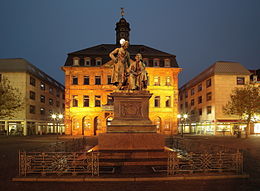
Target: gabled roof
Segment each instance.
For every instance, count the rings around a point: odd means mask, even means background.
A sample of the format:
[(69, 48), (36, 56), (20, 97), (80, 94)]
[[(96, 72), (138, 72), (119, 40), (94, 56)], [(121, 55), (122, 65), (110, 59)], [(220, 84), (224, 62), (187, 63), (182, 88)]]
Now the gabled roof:
[(181, 89), (185, 89), (193, 86), (199, 83), (209, 77), (215, 75), (250, 75), (250, 73), (244, 66), (237, 62), (225, 61), (218, 61), (216, 62), (208, 68), (195, 77), (180, 88)]
[[(69, 53), (66, 61), (65, 66), (71, 66), (72, 64), (72, 57), (76, 57), (77, 56), (82, 58), (87, 56), (91, 57), (101, 57), (103, 61), (103, 65), (104, 64), (110, 60), (111, 60), (109, 57), (109, 53), (113, 51), (115, 48), (119, 48), (121, 46), (114, 44), (101, 44), (96, 46)], [(172, 59), (172, 67), (179, 67), (175, 59), (176, 56), (156, 49), (143, 45), (131, 45), (131, 43), (127, 51), (130, 53), (130, 57), (134, 60), (134, 56), (138, 53), (142, 53), (143, 58), (168, 58)]]
[(64, 90), (64, 86), (60, 83), (42, 71), (30, 63), (30, 62), (23, 58), (8, 58), (6, 59), (0, 59), (0, 72), (25, 72), (31, 74), (40, 79), (44, 82), (63, 90)]

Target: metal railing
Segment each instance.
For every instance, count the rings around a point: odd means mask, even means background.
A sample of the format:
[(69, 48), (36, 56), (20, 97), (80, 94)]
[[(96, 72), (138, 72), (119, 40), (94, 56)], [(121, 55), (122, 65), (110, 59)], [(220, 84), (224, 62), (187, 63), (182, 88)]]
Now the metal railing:
[(87, 145), (87, 140), (84, 136), (83, 138), (74, 139), (66, 141), (58, 141), (51, 145), (48, 149), (48, 151), (57, 152), (76, 152), (83, 151)]
[(28, 176), (39, 175), (43, 176), (50, 175), (58, 176), (65, 175), (73, 175), (71, 176), (80, 175), (84, 175), (99, 176), (99, 152), (23, 152), (19, 151), (19, 176)]
[(219, 151), (216, 153), (211, 153), (207, 152), (201, 153), (196, 153), (190, 152), (183, 156), (178, 155), (178, 153), (173, 151), (170, 151), (168, 155), (167, 173), (170, 177), (172, 175), (181, 174), (208, 173), (221, 173), (230, 172), (238, 174), (242, 174), (243, 172), (243, 157), (242, 153), (238, 151), (234, 153), (228, 153), (224, 151)]

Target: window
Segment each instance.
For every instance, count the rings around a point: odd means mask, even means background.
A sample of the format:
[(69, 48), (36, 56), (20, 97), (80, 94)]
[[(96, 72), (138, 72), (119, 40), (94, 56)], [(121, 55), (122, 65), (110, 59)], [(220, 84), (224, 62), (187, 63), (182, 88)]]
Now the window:
[(107, 95), (107, 105), (113, 105), (113, 98), (111, 96)]
[(60, 107), (60, 102), (58, 101), (56, 101), (56, 107)]
[(45, 84), (42, 82), (41, 81), (40, 88), (41, 90), (45, 90)]
[(160, 96), (155, 96), (154, 101), (154, 107), (160, 107)]
[(183, 95), (184, 94), (180, 93), (180, 100), (183, 100)]
[(102, 65), (102, 59), (101, 58), (97, 58), (96, 61), (96, 66), (98, 66)]
[(51, 86), (49, 89), (49, 93), (53, 94), (53, 88)]
[(194, 106), (194, 99), (192, 99), (191, 102), (191, 106)]
[(79, 66), (79, 59), (80, 58), (76, 57), (74, 58), (73, 59), (73, 65), (75, 66)]
[(160, 86), (160, 77), (156, 76), (154, 78), (154, 86)]
[(212, 99), (212, 93), (210, 92), (209, 91), (206, 95), (206, 100), (209, 101)]
[(206, 80), (206, 86), (207, 88), (211, 86), (211, 79), (207, 79), (209, 80)]
[(212, 110), (212, 107), (211, 106), (207, 106), (207, 114), (211, 114)]
[(83, 107), (89, 107), (89, 96), (88, 95), (84, 95), (83, 98)]
[(78, 96), (77, 95), (73, 95), (72, 98), (72, 107), (78, 107)]
[(201, 104), (202, 102), (202, 96), (199, 96), (198, 99), (198, 104)]
[(165, 106), (167, 107), (171, 107), (171, 96), (166, 96)]
[(83, 84), (85, 85), (89, 85), (89, 76), (84, 76), (84, 80)]
[(45, 103), (45, 96), (43, 95), (40, 96), (40, 101), (43, 103)]
[(56, 97), (60, 97), (60, 92), (57, 88), (56, 95)]
[(30, 85), (35, 86), (36, 85), (36, 81), (35, 78), (31, 77), (30, 78)]
[(164, 66), (166, 67), (170, 67), (170, 59), (165, 59), (164, 62)]
[(83, 60), (85, 61), (84, 65), (87, 66), (91, 66), (91, 58), (87, 57)]
[(95, 96), (95, 107), (100, 107), (101, 105), (101, 96)]
[(201, 91), (202, 91), (202, 84), (199, 84), (198, 87), (198, 92)]
[(195, 94), (195, 91), (193, 87), (191, 90), (191, 96)]
[(36, 96), (35, 92), (31, 91), (30, 91), (29, 95), (30, 99), (35, 100), (35, 94)]
[(77, 76), (73, 76), (72, 79), (72, 85), (77, 85), (78, 83), (78, 77)]
[(33, 105), (28, 106), (30, 107), (29, 110), (31, 114), (35, 114), (35, 106)]
[(164, 85), (168, 86), (171, 86), (171, 77), (167, 76), (169, 77), (166, 77), (166, 84)]
[(237, 85), (244, 85), (245, 83), (245, 78), (243, 77), (237, 77)]
[(200, 108), (198, 109), (199, 115), (202, 115), (202, 108)]
[(101, 85), (101, 76), (95, 76), (95, 85)]
[(188, 108), (188, 102), (185, 102), (185, 108)]
[(111, 75), (108, 75), (107, 78), (107, 84), (112, 84), (112, 79)]
[(148, 58), (144, 58), (143, 61), (145, 65), (145, 66), (149, 66), (149, 59)]
[(49, 98), (49, 105), (53, 105), (53, 99), (51, 98)]
[(184, 109), (183, 108), (183, 104), (180, 104), (180, 110)]
[(45, 115), (45, 108), (40, 108), (40, 113), (41, 115)]
[(188, 98), (188, 91), (185, 91), (185, 98)]
[(159, 61), (161, 60), (157, 59), (154, 59), (153, 62), (153, 66), (155, 67), (159, 67)]

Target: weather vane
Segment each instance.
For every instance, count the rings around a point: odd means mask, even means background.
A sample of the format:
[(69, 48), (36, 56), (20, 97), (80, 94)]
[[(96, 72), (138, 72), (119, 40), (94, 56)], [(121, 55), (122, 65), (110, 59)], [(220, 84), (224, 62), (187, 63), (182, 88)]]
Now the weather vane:
[(125, 11), (124, 13), (124, 8), (121, 8), (121, 13), (122, 19), (124, 17)]

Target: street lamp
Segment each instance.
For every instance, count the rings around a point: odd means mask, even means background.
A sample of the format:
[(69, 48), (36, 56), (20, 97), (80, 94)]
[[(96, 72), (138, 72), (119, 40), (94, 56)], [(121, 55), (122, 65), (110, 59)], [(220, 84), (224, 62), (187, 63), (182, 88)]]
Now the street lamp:
[(60, 122), (63, 118), (63, 114), (54, 114), (54, 112), (51, 116), (51, 117), (54, 121), (54, 129), (55, 127), (55, 123), (57, 120), (56, 128), (57, 140), (58, 138), (58, 130), (59, 120)]
[(188, 116), (187, 114), (178, 114), (177, 117), (181, 123), (181, 136), (183, 137), (184, 121), (186, 124), (186, 118), (187, 120)]

